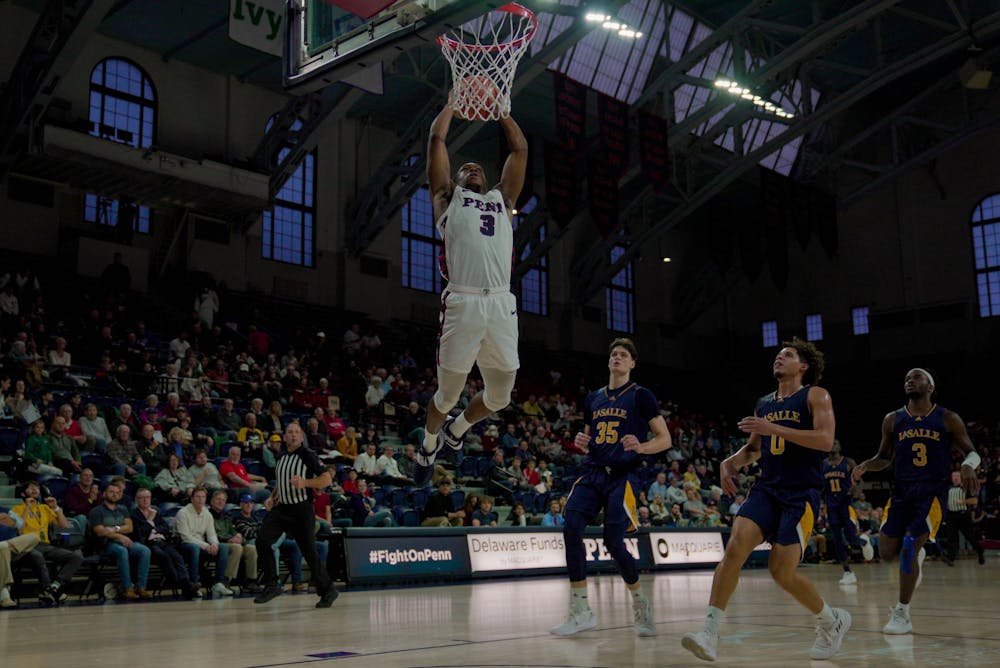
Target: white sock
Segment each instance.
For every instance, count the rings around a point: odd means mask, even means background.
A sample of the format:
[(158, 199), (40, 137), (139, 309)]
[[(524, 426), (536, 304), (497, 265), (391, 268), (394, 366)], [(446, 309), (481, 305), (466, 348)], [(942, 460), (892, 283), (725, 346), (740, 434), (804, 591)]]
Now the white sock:
[(589, 609), (589, 605), (587, 592), (587, 588), (583, 587), (584, 588), (571, 588), (570, 605), (572, 611), (581, 611)]
[(8, 541), (4, 540), (6, 541), (0, 541), (0, 549), (6, 549), (10, 546), (9, 545)]
[(823, 607), (821, 611), (815, 615), (817, 622), (827, 625), (833, 625), (836, 621), (836, 616), (831, 607), (824, 601)]
[(908, 616), (909, 616), (910, 610), (910, 604), (905, 604), (901, 602), (897, 602), (897, 608), (901, 610), (903, 612)]
[(706, 632), (712, 635), (718, 636), (718, 628), (724, 616), (725, 612), (724, 610), (710, 605), (707, 610), (706, 614), (705, 629)]
[(472, 424), (466, 419), (464, 411), (454, 421), (450, 429), (452, 434), (457, 437), (461, 437), (471, 428)]
[(438, 433), (432, 433), (428, 430), (425, 429), (425, 434), (423, 444), (423, 449), (425, 453), (432, 454), (436, 452), (438, 445)]
[(630, 589), (630, 592), (633, 598), (633, 602), (636, 603), (645, 602), (646, 598), (640, 586), (634, 589)]

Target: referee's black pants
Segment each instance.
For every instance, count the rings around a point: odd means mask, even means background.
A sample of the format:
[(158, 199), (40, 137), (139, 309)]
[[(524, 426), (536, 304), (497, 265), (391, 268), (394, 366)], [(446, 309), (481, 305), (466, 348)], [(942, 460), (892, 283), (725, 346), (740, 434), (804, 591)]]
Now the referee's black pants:
[(976, 552), (978, 555), (983, 553), (983, 549), (976, 538), (970, 512), (949, 512), (947, 516), (947, 556), (953, 561), (957, 558), (960, 544), (959, 535), (961, 533)]
[(273, 551), (273, 546), (282, 534), (296, 541), (308, 565), (313, 578), (316, 582), (319, 595), (323, 595), (332, 587), (332, 582), (323, 563), (319, 559), (315, 542), (315, 520), (313, 503), (307, 501), (302, 503), (292, 504), (276, 504), (265, 517), (256, 541), (262, 572), (262, 583), (266, 586), (278, 586), (277, 565)]

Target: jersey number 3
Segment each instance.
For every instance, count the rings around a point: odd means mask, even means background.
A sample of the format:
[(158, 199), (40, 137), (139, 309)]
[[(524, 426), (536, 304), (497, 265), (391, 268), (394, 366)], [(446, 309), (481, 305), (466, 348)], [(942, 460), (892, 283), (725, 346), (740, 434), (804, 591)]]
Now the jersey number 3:
[(495, 236), (495, 217), (491, 214), (483, 214), (480, 216), (481, 224), (480, 231), (484, 236), (491, 237)]
[(928, 462), (927, 453), (927, 447), (925, 443), (914, 443), (912, 446), (912, 450), (914, 454), (913, 465), (917, 467), (922, 467), (926, 466)]

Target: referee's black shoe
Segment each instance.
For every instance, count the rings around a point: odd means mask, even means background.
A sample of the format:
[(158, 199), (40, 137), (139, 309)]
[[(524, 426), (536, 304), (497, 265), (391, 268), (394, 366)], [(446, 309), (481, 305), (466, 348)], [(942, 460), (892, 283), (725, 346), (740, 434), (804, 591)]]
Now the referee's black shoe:
[(318, 602), (316, 603), (315, 608), (327, 608), (331, 607), (333, 603), (340, 594), (332, 584), (331, 585), (327, 592), (323, 594)]
[(254, 600), (254, 604), (265, 604), (283, 593), (283, 589), (279, 586), (273, 585), (265, 588)]

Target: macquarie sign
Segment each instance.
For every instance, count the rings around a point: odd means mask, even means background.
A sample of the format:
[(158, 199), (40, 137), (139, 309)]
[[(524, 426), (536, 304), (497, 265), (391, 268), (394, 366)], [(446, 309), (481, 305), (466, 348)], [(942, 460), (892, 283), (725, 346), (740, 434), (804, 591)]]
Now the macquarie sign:
[(724, 546), (721, 532), (651, 532), (649, 536), (652, 549), (653, 562), (657, 565), (672, 564), (714, 564), (720, 562), (724, 553)]

